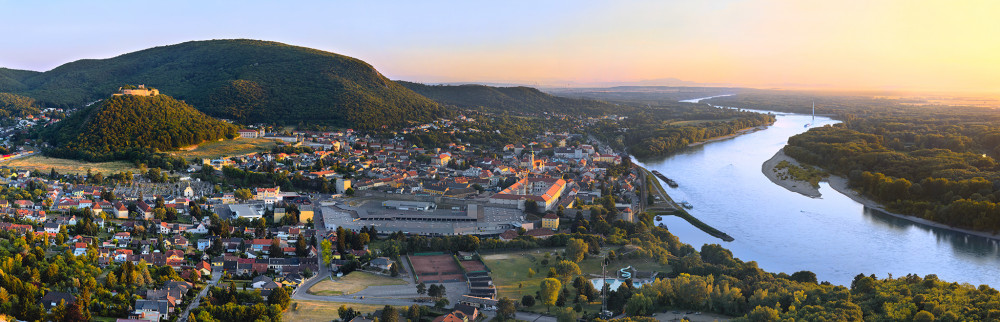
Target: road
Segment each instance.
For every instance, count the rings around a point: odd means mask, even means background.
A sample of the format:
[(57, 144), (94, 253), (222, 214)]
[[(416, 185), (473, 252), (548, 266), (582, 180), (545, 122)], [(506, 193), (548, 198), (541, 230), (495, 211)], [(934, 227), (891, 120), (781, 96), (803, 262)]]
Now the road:
[[(313, 216), (316, 232), (316, 243), (315, 247), (319, 253), (320, 251), (318, 270), (315, 275), (301, 283), (293, 292), (291, 296), (292, 299), (303, 299), (298, 297), (300, 293), (303, 294), (308, 295), (306, 291), (314, 285), (325, 278), (329, 278), (331, 273), (329, 265), (326, 265), (322, 255), (323, 249), (321, 245), (327, 234), (326, 227), (323, 220), (322, 207), (317, 207), (316, 209), (319, 213)], [(314, 204), (318, 205), (322, 198), (320, 199), (314, 199)]]
[(179, 317), (178, 322), (185, 322), (191, 310), (199, 306), (201, 298), (205, 297), (210, 288), (218, 283), (221, 278), (222, 274), (222, 270), (217, 270), (212, 272), (211, 276), (212, 276), (211, 280), (199, 293), (185, 310)]

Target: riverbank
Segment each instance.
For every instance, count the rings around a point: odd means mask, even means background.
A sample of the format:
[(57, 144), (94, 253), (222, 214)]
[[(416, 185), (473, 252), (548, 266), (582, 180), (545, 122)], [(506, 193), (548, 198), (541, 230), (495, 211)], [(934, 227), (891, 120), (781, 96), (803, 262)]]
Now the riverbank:
[(704, 144), (718, 141), (733, 138), (741, 135), (758, 131), (766, 129), (770, 125), (763, 125), (761, 126), (747, 128), (740, 130), (733, 134), (717, 137), (702, 141), (698, 142), (690, 143), (687, 147), (692, 147)]
[(633, 165), (645, 173), (645, 177), (651, 177), (655, 192), (661, 198), (645, 209), (653, 216), (666, 216), (673, 215), (684, 219), (693, 226), (712, 236), (727, 242), (731, 242), (735, 240), (733, 237), (701, 221), (693, 216), (675, 202), (666, 192), (666, 191), (660, 183), (659, 179), (648, 170), (641, 166), (634, 164)]
[(783, 148), (778, 151), (768, 160), (763, 163), (761, 170), (764, 175), (772, 182), (790, 191), (795, 192), (813, 198), (820, 198), (821, 194), (818, 188), (806, 181), (793, 179), (788, 173), (787, 169), (775, 171), (775, 169), (780, 162), (786, 161), (796, 166), (802, 166), (795, 159), (788, 156), (784, 153)]
[(826, 180), (834, 190), (835, 190), (868, 208), (874, 209), (891, 216), (923, 225), (982, 237), (991, 239), (1000, 240), (1000, 234), (992, 234), (987, 232), (977, 231), (954, 227), (944, 224), (914, 216), (895, 213), (888, 211), (879, 203), (864, 196), (860, 193), (848, 187), (848, 179), (840, 176), (835, 176), (831, 175)]

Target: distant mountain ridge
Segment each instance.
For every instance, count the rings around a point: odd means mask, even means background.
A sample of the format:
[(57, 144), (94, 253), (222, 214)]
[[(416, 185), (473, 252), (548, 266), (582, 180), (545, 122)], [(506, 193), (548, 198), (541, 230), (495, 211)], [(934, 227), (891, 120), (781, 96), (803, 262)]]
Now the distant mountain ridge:
[(44, 104), (67, 107), (75, 107), (106, 96), (123, 84), (147, 84), (188, 103), (210, 115), (248, 123), (267, 123), (294, 124), (300, 122), (362, 128), (377, 128), (385, 125), (394, 126), (426, 121), (447, 115), (447, 111), (431, 100), (415, 93), (386, 78), (368, 64), (358, 59), (319, 50), (265, 41), (239, 39), (194, 41), (142, 50), (107, 59), (86, 59), (65, 64), (46, 72), (37, 72), (0, 68), (0, 92), (10, 92), (31, 97)]
[(405, 87), (419, 94), (434, 100), (442, 104), (455, 106), (463, 108), (477, 108), (482, 107), (496, 111), (503, 111), (527, 113), (538, 113), (545, 112), (598, 114), (614, 113), (625, 107), (602, 101), (590, 99), (570, 98), (551, 95), (534, 88), (521, 86), (509, 87), (498, 87), (474, 84), (458, 85), (428, 85), (412, 82), (396, 81)]

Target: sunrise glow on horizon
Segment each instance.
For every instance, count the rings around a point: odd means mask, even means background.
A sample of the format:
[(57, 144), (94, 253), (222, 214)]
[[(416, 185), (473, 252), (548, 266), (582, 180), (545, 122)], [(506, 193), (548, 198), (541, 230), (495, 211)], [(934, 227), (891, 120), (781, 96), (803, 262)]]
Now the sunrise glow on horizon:
[[(480, 4), (457, 2), (371, 4), (321, 2), (292, 6), (261, 2), (240, 5), (187, 3), (158, 7), (156, 15), (141, 7), (67, 2), (57, 7), (34, 3), (0, 2), (7, 16), (0, 24), (9, 33), (0, 40), (0, 67), (45, 71), (76, 59), (106, 58), (151, 47), (201, 39), (248, 38), (275, 41), (340, 53), (366, 61), (390, 78), (422, 82), (485, 82), (535, 84), (542, 86), (576, 86), (674, 78), (707, 85), (784, 88), (859, 89), (1000, 92), (1000, 18), (1000, 3), (989, 1), (855, 1), (821, 2), (770, 1), (522, 2)], [(141, 31), (126, 26), (145, 25)], [(49, 15), (42, 21), (31, 17)]]

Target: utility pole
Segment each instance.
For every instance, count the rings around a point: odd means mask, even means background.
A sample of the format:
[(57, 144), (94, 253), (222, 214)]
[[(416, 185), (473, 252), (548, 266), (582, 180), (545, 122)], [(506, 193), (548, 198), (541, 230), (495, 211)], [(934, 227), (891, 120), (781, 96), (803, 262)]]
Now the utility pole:
[(606, 274), (606, 267), (608, 264), (609, 260), (606, 256), (602, 263), (602, 276), (601, 283), (602, 287), (601, 291), (602, 303), (602, 308), (600, 314), (601, 318), (609, 318), (608, 313), (606, 300), (607, 298), (607, 291), (609, 288), (607, 281)]

